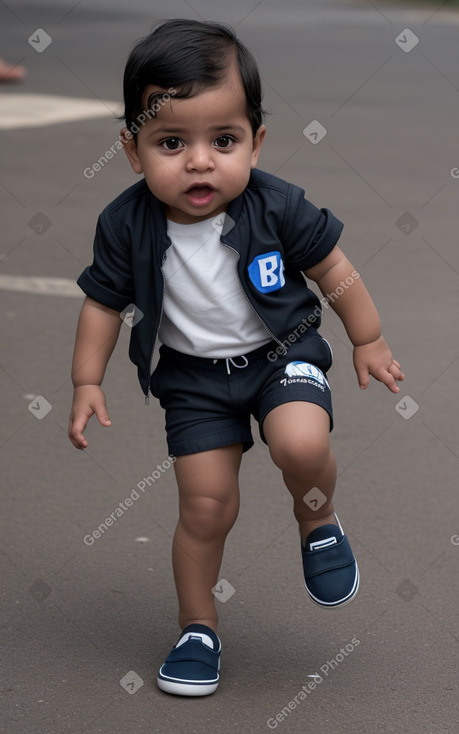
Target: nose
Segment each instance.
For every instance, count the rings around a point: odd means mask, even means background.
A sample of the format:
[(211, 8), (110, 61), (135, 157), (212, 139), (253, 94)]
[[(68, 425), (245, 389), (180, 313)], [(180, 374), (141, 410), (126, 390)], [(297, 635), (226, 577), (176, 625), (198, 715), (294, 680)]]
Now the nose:
[(192, 170), (201, 171), (211, 170), (215, 167), (212, 152), (208, 145), (202, 144), (197, 144), (188, 148), (187, 170), (192, 171)]

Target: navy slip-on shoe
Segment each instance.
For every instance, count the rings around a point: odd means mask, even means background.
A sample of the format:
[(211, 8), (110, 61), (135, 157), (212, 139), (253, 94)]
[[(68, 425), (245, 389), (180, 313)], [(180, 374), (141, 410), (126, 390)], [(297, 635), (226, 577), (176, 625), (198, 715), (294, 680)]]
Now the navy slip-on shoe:
[(343, 605), (348, 602), (356, 595), (359, 585), (359, 572), (356, 560), (336, 514), (337, 525), (328, 524), (317, 528), (308, 535), (305, 544), (301, 544), (304, 575), (306, 590), (313, 601), (323, 607), (329, 608)]
[(183, 630), (177, 643), (174, 647), (159, 671), (157, 679), (158, 687), (165, 692), (177, 695), (190, 696), (202, 696), (214, 693), (218, 686), (219, 678), (221, 643), (217, 635), (208, 626), (199, 624), (191, 624)]

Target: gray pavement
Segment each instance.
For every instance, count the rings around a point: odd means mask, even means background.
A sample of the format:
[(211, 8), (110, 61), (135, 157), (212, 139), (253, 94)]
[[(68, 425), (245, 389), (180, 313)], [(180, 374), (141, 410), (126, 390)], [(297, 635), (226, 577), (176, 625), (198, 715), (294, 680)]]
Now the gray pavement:
[[(38, 97), (21, 100), (18, 122), (2, 131), (0, 286), (1, 290), (2, 482), (0, 553), (2, 572), (0, 729), (7, 733), (81, 734), (226, 732), (333, 733), (448, 734), (459, 730), (457, 678), (459, 521), (458, 510), (459, 251), (457, 246), (459, 174), (457, 127), (459, 108), (459, 14), (448, 4), (312, 1), (210, 3), (206, 0), (39, 2), (0, 2), (1, 55), (30, 69), (24, 84), (0, 88), (0, 105), (19, 95), (55, 95), (95, 101), (106, 116), (26, 128), (38, 110)], [(367, 284), (382, 315), (385, 335), (408, 377), (397, 397), (375, 382), (362, 394), (352, 368), (350, 346), (338, 318), (326, 312), (323, 333), (333, 344), (335, 363), (330, 375), (335, 405), (334, 446), (340, 473), (335, 503), (359, 561), (362, 579), (359, 596), (345, 609), (326, 612), (311, 605), (303, 588), (297, 533), (287, 492), (260, 439), (245, 457), (241, 474), (242, 505), (239, 519), (228, 540), (221, 578), (233, 594), (218, 601), (223, 646), (221, 683), (216, 695), (198, 700), (170, 697), (155, 688), (156, 671), (177, 636), (176, 603), (170, 563), (171, 536), (176, 522), (177, 500), (172, 469), (168, 469), (161, 408), (154, 403), (146, 408), (127, 351), (129, 328), (124, 326), (104, 383), (113, 425), (107, 430), (91, 422), (86, 453), (77, 452), (65, 436), (72, 391), (69, 374), (75, 327), (82, 298), (70, 286), (90, 259), (95, 222), (101, 208), (136, 179), (121, 152), (90, 179), (83, 175), (115, 141), (119, 125), (108, 108), (120, 101), (122, 69), (131, 44), (147, 32), (153, 20), (170, 17), (200, 17), (230, 22), (257, 56), (264, 81), (269, 132), (259, 167), (302, 185), (316, 205), (329, 207), (345, 224), (342, 245)], [(98, 539), (93, 532), (155, 470), (155, 482)], [(327, 130), (321, 141), (302, 132), (314, 120)]]

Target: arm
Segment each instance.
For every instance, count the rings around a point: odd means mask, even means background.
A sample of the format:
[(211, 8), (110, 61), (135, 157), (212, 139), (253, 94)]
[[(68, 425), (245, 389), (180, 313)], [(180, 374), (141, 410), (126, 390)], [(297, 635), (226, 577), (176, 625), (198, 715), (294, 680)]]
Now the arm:
[(354, 348), (353, 360), (361, 389), (368, 387), (370, 375), (382, 382), (394, 393), (400, 392), (395, 381), (404, 379), (399, 363), (394, 360), (391, 352), (381, 333), (381, 326), (379, 316), (374, 304), (361, 278), (339, 247), (335, 246), (326, 258), (305, 272), (305, 276), (315, 281), (333, 309), (341, 319)]
[(100, 386), (104, 376), (106, 367), (117, 341), (122, 321), (118, 312), (107, 307), (87, 297), (83, 304), (78, 323), (72, 368), (72, 380), (74, 387), (74, 397), (69, 422), (69, 437), (74, 446), (79, 449), (87, 448), (88, 442), (82, 434), (90, 417), (95, 413), (101, 425), (107, 426), (112, 425), (106, 409), (105, 396)]

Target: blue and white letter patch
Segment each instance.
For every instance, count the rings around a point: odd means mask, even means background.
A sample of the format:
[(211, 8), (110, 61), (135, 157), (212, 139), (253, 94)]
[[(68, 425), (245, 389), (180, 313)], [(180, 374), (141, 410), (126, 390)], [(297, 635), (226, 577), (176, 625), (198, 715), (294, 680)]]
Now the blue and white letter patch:
[(285, 370), (285, 374), (291, 379), (287, 382), (307, 382), (310, 384), (317, 384), (322, 390), (325, 386), (329, 389), (329, 384), (321, 370), (312, 364), (300, 361), (295, 361), (287, 364)]
[(280, 254), (277, 250), (256, 257), (248, 267), (249, 276), (253, 284), (257, 290), (263, 293), (268, 293), (282, 288), (285, 283), (284, 270), (284, 265)]

